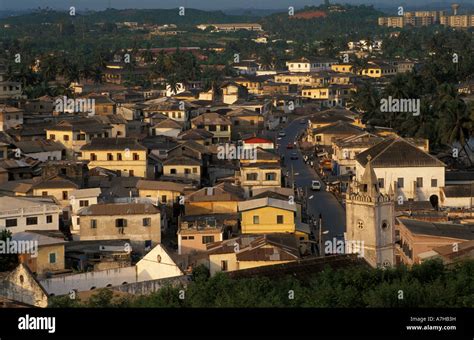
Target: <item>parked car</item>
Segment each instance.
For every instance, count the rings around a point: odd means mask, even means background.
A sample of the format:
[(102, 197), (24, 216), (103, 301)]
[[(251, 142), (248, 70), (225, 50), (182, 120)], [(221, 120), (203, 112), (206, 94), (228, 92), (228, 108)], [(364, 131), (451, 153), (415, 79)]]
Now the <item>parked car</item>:
[(313, 180), (311, 185), (311, 189), (316, 191), (320, 191), (321, 189), (321, 182), (317, 180)]
[(282, 130), (281, 130), (278, 135), (280, 137), (285, 137), (286, 135), (286, 133)]
[(293, 143), (288, 143), (287, 148), (288, 149), (293, 149), (294, 146)]
[(298, 158), (298, 154), (296, 152), (292, 152), (290, 158), (292, 160), (297, 160)]

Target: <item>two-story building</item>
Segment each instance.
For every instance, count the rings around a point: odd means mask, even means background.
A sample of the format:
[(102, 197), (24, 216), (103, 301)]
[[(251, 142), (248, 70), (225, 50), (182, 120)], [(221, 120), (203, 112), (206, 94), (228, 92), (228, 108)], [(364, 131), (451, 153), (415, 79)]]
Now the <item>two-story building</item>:
[(251, 197), (254, 189), (281, 187), (281, 170), (280, 157), (272, 152), (257, 148), (256, 151), (256, 159), (240, 159), (240, 168), (236, 176), (238, 179), (240, 184), (245, 191), (246, 197)]
[(106, 138), (112, 136), (112, 126), (98, 122), (97, 120), (84, 118), (85, 119), (69, 120), (65, 120), (46, 129), (46, 138), (50, 140), (57, 141), (64, 145), (66, 149), (68, 159), (72, 159), (78, 157), (81, 152), (81, 148), (88, 143), (94, 138)]
[(89, 168), (101, 167), (107, 169), (119, 172), (121, 176), (128, 177), (136, 177), (147, 178), (147, 148), (137, 142), (136, 138), (95, 138), (90, 142), (81, 148), (82, 155), (81, 160), (89, 160)]
[(6, 229), (13, 234), (30, 230), (59, 230), (59, 216), (61, 212), (61, 208), (54, 199), (47, 197), (12, 197), (4, 196), (0, 198), (0, 230)]
[(433, 205), (437, 205), (441, 196), (440, 188), (445, 187), (445, 164), (433, 156), (404, 139), (400, 137), (391, 137), (360, 153), (356, 158), (356, 178), (361, 178), (369, 158), (373, 168), (377, 177), (379, 186), (382, 193), (387, 194), (391, 187), (398, 201), (403, 201), (411, 200), (418, 201), (430, 201)]
[(80, 240), (105, 240), (130, 239), (131, 243), (131, 250), (142, 251), (152, 248), (161, 242), (161, 220), (160, 209), (149, 203), (108, 203), (92, 205), (80, 211), (79, 215), (80, 219)]
[(228, 118), (215, 112), (207, 112), (191, 120), (191, 125), (192, 129), (204, 129), (209, 132), (213, 133), (212, 143), (220, 143), (227, 142), (231, 140), (231, 131), (232, 121)]

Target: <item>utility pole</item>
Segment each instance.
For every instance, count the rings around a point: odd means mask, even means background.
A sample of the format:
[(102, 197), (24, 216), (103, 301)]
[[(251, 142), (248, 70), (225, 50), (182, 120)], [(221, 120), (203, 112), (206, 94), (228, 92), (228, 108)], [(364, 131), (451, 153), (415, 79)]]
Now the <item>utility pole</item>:
[(295, 187), (294, 176), (294, 172), (293, 163), (291, 166), (291, 174), (292, 188), (294, 191)]
[(319, 255), (322, 256), (323, 256), (322, 243), (322, 214), (319, 214)]

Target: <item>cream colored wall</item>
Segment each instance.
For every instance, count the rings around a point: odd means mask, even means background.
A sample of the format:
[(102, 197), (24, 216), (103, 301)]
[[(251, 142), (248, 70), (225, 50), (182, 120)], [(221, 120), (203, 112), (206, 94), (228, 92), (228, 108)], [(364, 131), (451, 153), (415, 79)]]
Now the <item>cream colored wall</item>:
[(160, 203), (165, 203), (162, 199), (162, 196), (166, 196), (166, 200), (166, 204), (171, 206), (181, 195), (181, 193), (176, 191), (162, 190), (158, 190), (140, 189), (139, 192), (139, 197), (144, 198), (149, 198), (152, 200), (157, 201), (157, 197)]
[[(163, 165), (163, 174), (166, 176), (171, 176), (175, 177), (188, 178), (199, 181), (201, 178), (201, 167), (196, 165), (189, 166), (183, 165)], [(176, 169), (176, 174), (171, 174), (171, 169)], [(185, 174), (185, 169), (190, 169), (190, 173), (189, 174)], [(193, 168), (197, 168), (197, 173), (193, 173)]]
[(221, 201), (199, 202), (193, 202), (185, 201), (185, 210), (187, 215), (215, 214), (226, 213), (236, 213), (238, 210), (238, 201)]
[[(146, 178), (147, 164), (147, 153), (143, 150), (125, 150), (121, 151), (113, 150), (88, 150), (82, 152), (81, 160), (88, 160), (90, 161), (88, 165), (89, 169), (96, 167), (101, 167), (115, 171), (120, 170), (123, 177), (129, 176), (129, 171), (133, 169), (134, 175), (132, 176)], [(113, 161), (107, 160), (107, 153), (111, 153), (113, 157)], [(133, 154), (138, 153), (139, 160), (133, 160)], [(95, 154), (98, 160), (92, 161), (91, 159), (91, 154)], [(122, 160), (117, 160), (117, 154), (122, 154)]]
[[(155, 243), (161, 243), (161, 228), (160, 213), (157, 214), (129, 215), (101, 216), (80, 216), (81, 220), (80, 221), (80, 239), (84, 240), (129, 239), (132, 241), (143, 241), (150, 240)], [(121, 234), (115, 224), (115, 220), (120, 218), (127, 219), (127, 226), (123, 228), (125, 233)], [(143, 218), (151, 218), (151, 226), (143, 226)], [(97, 228), (90, 228), (90, 221), (93, 219), (97, 220), (96, 224)]]
[(245, 269), (260, 267), (265, 266), (274, 265), (292, 262), (293, 261), (239, 261), (238, 264), (238, 266), (240, 270)]
[[(251, 168), (247, 167), (245, 168), (241, 168), (241, 181), (243, 186), (252, 186), (250, 187), (259, 186), (264, 186), (273, 187), (271, 186), (280, 187), (281, 185), (281, 169), (271, 169)], [(258, 173), (257, 180), (247, 180), (247, 175), (252, 173)], [(276, 173), (275, 180), (266, 180), (266, 173)]]
[[(52, 271), (61, 270), (65, 269), (65, 257), (64, 244), (59, 245), (43, 246), (39, 248), (38, 255), (36, 262), (36, 266), (37, 274), (42, 274), (48, 271)], [(49, 254), (54, 253), (56, 254), (56, 263), (49, 263)]]
[(302, 97), (316, 99), (329, 99), (329, 88), (313, 88), (311, 89), (303, 89), (301, 92)]
[(228, 270), (226, 271), (234, 271), (239, 269), (238, 264), (236, 260), (236, 255), (235, 253), (231, 253), (229, 254), (210, 254), (209, 257), (209, 265), (210, 275), (212, 276), (221, 271), (221, 261), (228, 261)]
[[(72, 192), (76, 190), (76, 188), (70, 187), (71, 188), (66, 187), (64, 188), (55, 188), (33, 189), (33, 196), (43, 196), (43, 192), (46, 192), (46, 196), (54, 196), (59, 202), (63, 207), (70, 205), (70, 197)], [(67, 199), (63, 199), (63, 191), (67, 191)]]
[(331, 70), (336, 72), (347, 73), (352, 72), (352, 65), (348, 64), (335, 64), (331, 65)]
[[(184, 233), (178, 233), (178, 244), (179, 254), (188, 254), (194, 251), (206, 251), (207, 247), (202, 241), (204, 236), (214, 236), (214, 242), (222, 241), (223, 237), (222, 233), (211, 232), (205, 233), (207, 232), (199, 232), (191, 233), (188, 232)], [(193, 239), (189, 239), (189, 235), (195, 238)], [(183, 237), (188, 237), (188, 239), (183, 239)]]

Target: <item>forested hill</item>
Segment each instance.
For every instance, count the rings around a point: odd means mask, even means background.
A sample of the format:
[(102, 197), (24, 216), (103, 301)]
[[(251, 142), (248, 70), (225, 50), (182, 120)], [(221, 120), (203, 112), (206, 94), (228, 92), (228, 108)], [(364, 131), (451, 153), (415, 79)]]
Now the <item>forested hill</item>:
[(377, 17), (385, 15), (371, 6), (362, 5), (358, 6), (345, 5), (340, 7), (339, 11), (336, 10), (332, 11), (327, 9), (323, 6), (315, 7), (305, 7), (303, 10), (295, 11), (293, 18), (286, 13), (273, 14), (262, 19), (264, 29), (275, 34), (284, 39), (307, 41), (322, 40), (339, 36), (352, 36), (356, 37), (372, 35), (378, 28), (377, 23)]
[(202, 23), (224, 23), (247, 22), (256, 22), (259, 18), (255, 16), (245, 15), (228, 15), (221, 11), (205, 11), (193, 9), (184, 9), (184, 15), (180, 15), (179, 7), (175, 9), (127, 9), (123, 10), (109, 9), (104, 11), (94, 12), (77, 12), (75, 17), (71, 17), (68, 11), (41, 10), (31, 13), (2, 19), (1, 23), (20, 24), (24, 24), (59, 23), (68, 20), (83, 20), (87, 23), (92, 23), (105, 22), (109, 23), (122, 22), (132, 22), (158, 24), (194, 25)]

